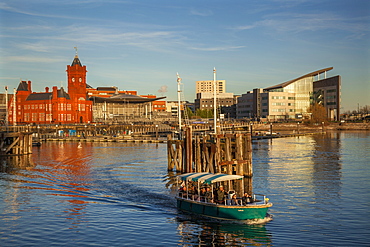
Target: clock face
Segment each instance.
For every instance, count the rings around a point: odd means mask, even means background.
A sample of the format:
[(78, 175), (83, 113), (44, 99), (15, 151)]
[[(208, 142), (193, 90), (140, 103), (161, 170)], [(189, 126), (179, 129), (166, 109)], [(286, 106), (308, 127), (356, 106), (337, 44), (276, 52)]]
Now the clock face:
[(79, 82), (82, 82), (82, 78), (79, 78)]
[(72, 79), (72, 82), (76, 81), (75, 80), (74, 76)]

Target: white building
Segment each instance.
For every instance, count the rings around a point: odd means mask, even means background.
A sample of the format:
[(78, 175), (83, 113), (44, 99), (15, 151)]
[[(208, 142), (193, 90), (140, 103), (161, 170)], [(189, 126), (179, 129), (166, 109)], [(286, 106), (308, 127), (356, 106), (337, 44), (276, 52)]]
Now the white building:
[[(328, 117), (335, 115), (334, 120), (339, 118), (340, 92), (340, 76), (330, 78), (326, 79), (326, 72), (333, 69), (333, 67), (318, 70), (295, 79), (270, 87), (263, 89), (255, 89), (246, 93), (239, 97), (236, 109), (236, 114), (237, 118), (266, 118), (270, 121), (275, 121), (301, 118), (305, 116), (309, 115), (308, 110), (310, 106), (314, 101), (314, 96), (320, 94), (316, 93), (319, 90), (323, 91), (326, 88), (330, 87), (328, 96), (330, 99), (329, 104), (321, 104), (330, 110)], [(320, 75), (324, 73), (324, 79), (320, 80)]]

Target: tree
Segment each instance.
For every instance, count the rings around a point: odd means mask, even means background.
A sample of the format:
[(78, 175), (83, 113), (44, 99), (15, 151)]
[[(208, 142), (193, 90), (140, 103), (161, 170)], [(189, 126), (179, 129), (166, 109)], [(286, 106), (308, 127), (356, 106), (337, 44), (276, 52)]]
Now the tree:
[(196, 115), (200, 117), (201, 118), (213, 118), (213, 109), (197, 109), (196, 111)]
[(188, 107), (187, 106), (185, 110), (186, 112), (186, 113), (189, 118), (189, 119), (193, 117), (194, 115), (193, 111)]
[(322, 123), (322, 122), (326, 123), (328, 120), (327, 115), (326, 108), (320, 104), (316, 103), (309, 107), (308, 112), (311, 113), (311, 118), (310, 122), (315, 123)]

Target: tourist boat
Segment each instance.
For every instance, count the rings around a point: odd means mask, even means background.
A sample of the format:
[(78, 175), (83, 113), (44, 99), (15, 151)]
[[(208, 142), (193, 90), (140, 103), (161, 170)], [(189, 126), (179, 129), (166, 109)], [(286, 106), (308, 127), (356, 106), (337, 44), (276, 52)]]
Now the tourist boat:
[[(254, 194), (252, 197), (252, 202), (246, 203), (242, 203), (241, 195), (244, 194), (243, 176), (239, 175), (232, 175), (217, 173), (218, 174), (206, 173), (186, 173), (177, 176), (177, 185), (178, 191), (176, 196), (178, 209), (182, 211), (213, 218), (225, 220), (247, 220), (264, 219), (268, 216), (267, 214), (268, 208), (272, 206), (268, 198), (260, 194)], [(227, 189), (227, 198), (221, 203), (215, 203), (213, 199), (215, 196), (213, 190), (221, 186)], [(206, 196), (200, 192), (202, 188), (208, 187), (211, 194), (211, 196)], [(236, 199), (238, 205), (231, 205), (232, 200), (231, 198), (235, 193), (238, 197)], [(235, 192), (239, 188), (241, 188), (240, 194)]]

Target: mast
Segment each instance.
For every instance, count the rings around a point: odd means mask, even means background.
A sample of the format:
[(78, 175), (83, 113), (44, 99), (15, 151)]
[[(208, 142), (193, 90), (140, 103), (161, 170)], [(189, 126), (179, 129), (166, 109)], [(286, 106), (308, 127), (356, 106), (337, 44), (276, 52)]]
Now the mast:
[(214, 98), (214, 108), (213, 106), (214, 110), (214, 133), (217, 134), (217, 128), (216, 130), (217, 124), (217, 119), (216, 102), (216, 87), (217, 89), (216, 82), (216, 70), (214, 66), (213, 75), (214, 73), (213, 86), (214, 86), (213, 90), (214, 96), (213, 94)]
[(178, 92), (177, 90), (178, 94), (178, 114), (179, 130), (179, 135), (181, 139), (181, 98), (180, 100), (181, 96), (181, 80), (182, 80), (177, 72), (177, 78)]

